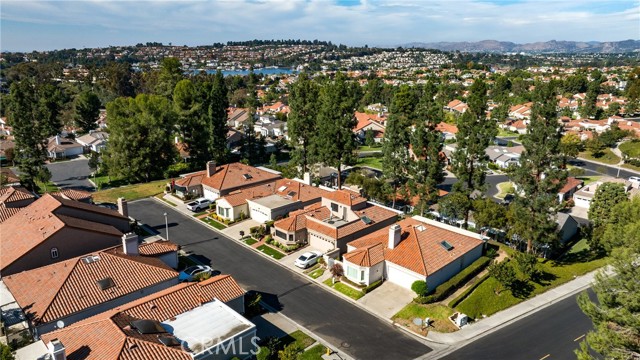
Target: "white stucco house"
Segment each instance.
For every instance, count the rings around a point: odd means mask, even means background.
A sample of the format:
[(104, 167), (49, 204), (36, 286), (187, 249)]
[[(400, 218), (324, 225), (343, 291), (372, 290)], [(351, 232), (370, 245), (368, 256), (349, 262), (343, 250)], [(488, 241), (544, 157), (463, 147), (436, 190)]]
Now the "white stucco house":
[(471, 264), (481, 256), (484, 248), (484, 241), (479, 234), (418, 216), (404, 220), (347, 244), (347, 252), (343, 257), (345, 274), (348, 279), (359, 284), (368, 285), (378, 280), (383, 279), (409, 289), (415, 281), (426, 281), (429, 289), (431, 290), (446, 281)]

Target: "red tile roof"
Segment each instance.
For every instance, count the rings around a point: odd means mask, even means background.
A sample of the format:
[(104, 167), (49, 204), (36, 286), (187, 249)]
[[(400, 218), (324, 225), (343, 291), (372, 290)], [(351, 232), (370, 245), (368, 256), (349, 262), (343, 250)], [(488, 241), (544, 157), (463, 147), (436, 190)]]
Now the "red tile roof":
[[(192, 360), (191, 354), (182, 350), (180, 346), (172, 347), (162, 345), (158, 340), (156, 335), (142, 335), (130, 328), (130, 321), (138, 319), (149, 319), (159, 321), (165, 321), (198, 307), (202, 304), (217, 299), (224, 302), (243, 296), (244, 292), (230, 275), (220, 275), (199, 283), (183, 283), (82, 321), (65, 328), (42, 335), (42, 340), (46, 342), (58, 338), (65, 347), (68, 360), (144, 360), (148, 359), (161, 360)], [(163, 336), (171, 336), (168, 332)]]
[(568, 177), (566, 182), (564, 186), (560, 189), (559, 193), (562, 194), (566, 193), (578, 187), (579, 186), (584, 184), (585, 183), (581, 180), (577, 179), (574, 177)]
[[(307, 229), (315, 231), (335, 239), (339, 239), (348, 236), (380, 222), (396, 217), (397, 213), (378, 206), (368, 204), (365, 208), (354, 212), (359, 218), (339, 227), (335, 227), (321, 221), (330, 217), (330, 210), (325, 207), (318, 208), (315, 212), (304, 214), (307, 218)], [(366, 224), (362, 219), (365, 215), (371, 220), (371, 224)], [(316, 221), (310, 219), (318, 219)]]
[(188, 184), (194, 186), (200, 183), (217, 190), (227, 190), (254, 185), (267, 181), (279, 179), (282, 176), (240, 163), (232, 163), (219, 166), (217, 166), (215, 173), (210, 177), (207, 176), (206, 171), (207, 170), (188, 175), (184, 178), (176, 181), (176, 185), (185, 186)]
[(71, 200), (80, 201), (93, 198), (92, 197), (92, 193), (86, 191), (75, 189), (63, 189), (58, 192), (51, 193), (51, 195), (57, 196), (67, 200)]
[(444, 133), (458, 134), (458, 129), (456, 125), (441, 122), (437, 124), (436, 129), (437, 130)]
[(257, 185), (232, 192), (223, 197), (230, 205), (234, 207), (244, 204), (247, 200), (251, 200), (275, 194), (285, 197), (293, 201), (309, 202), (315, 200), (319, 201), (324, 196), (330, 192), (317, 187), (304, 184), (298, 181), (284, 178), (270, 183)]
[(0, 268), (5, 268), (24, 255), (45, 241), (64, 227), (70, 227), (122, 237), (122, 233), (113, 226), (54, 213), (58, 209), (62, 207), (68, 207), (100, 213), (104, 215), (122, 218), (120, 214), (112, 210), (106, 209), (100, 207), (71, 200), (66, 200), (46, 194), (17, 213), (2, 223), (2, 235), (0, 239)]
[(145, 256), (156, 256), (172, 252), (178, 251), (180, 247), (176, 244), (168, 241), (159, 240), (154, 242), (141, 244), (138, 248), (140, 255)]
[(356, 193), (344, 189), (342, 190), (338, 190), (331, 192), (326, 193), (323, 197), (329, 199), (333, 201), (350, 207), (356, 205), (366, 202), (366, 198), (363, 197)]
[(0, 188), (0, 204), (7, 204), (13, 202), (36, 198), (35, 195), (30, 192), (25, 188), (19, 187), (10, 186), (5, 188)]
[[(176, 278), (178, 274), (158, 259), (130, 256), (106, 251), (86, 255), (27, 271), (3, 277), (3, 281), (9, 289), (20, 306), (28, 309), (28, 313), (36, 323), (47, 323), (141, 290), (154, 285)], [(103, 291), (98, 285), (97, 281), (110, 277), (116, 285)], [(96, 256), (100, 259), (89, 264), (82, 260), (88, 256)]]
[(370, 267), (384, 261), (384, 247), (381, 243), (377, 243), (372, 245), (361, 248), (348, 253), (343, 256), (343, 259), (353, 264), (364, 267)]
[[(483, 242), (478, 238), (461, 234), (448, 225), (440, 224), (436, 226), (422, 222), (412, 218), (407, 218), (398, 223), (401, 227), (401, 242), (393, 249), (388, 249), (388, 228), (379, 230), (369, 235), (347, 244), (358, 249), (365, 248), (380, 244), (384, 247), (384, 259), (421, 275), (428, 276), (437, 271), (478, 246), (482, 246)], [(449, 252), (440, 244), (444, 240), (454, 247)], [(417, 229), (421, 225), (424, 230)]]

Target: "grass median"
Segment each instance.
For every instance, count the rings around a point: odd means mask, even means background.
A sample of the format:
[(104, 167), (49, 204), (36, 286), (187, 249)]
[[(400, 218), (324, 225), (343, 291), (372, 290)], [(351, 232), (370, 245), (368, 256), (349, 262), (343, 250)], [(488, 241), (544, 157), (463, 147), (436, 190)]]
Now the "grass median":
[(158, 180), (153, 182), (128, 185), (115, 188), (111, 188), (93, 193), (93, 198), (95, 202), (108, 202), (115, 203), (118, 198), (122, 197), (130, 201), (157, 195), (163, 192), (166, 184), (168, 180)]
[(357, 290), (348, 285), (346, 285), (340, 282), (332, 283), (332, 278), (330, 278), (326, 280), (325, 279), (324, 284), (334, 289), (351, 298), (355, 300), (359, 299), (365, 295), (362, 291)]

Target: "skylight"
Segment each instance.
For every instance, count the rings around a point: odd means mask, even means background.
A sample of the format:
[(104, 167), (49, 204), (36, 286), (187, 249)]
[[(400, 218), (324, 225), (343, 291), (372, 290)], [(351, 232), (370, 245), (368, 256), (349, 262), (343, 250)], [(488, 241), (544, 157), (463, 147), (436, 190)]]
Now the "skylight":
[(361, 219), (364, 223), (368, 225), (372, 223), (372, 221), (369, 217), (365, 216), (364, 216), (362, 217), (361, 218)]
[(112, 287), (115, 287), (115, 284), (112, 278), (111, 277), (107, 277), (103, 279), (97, 281), (97, 283), (101, 290), (106, 290)]
[(296, 194), (296, 192), (294, 191), (289, 191), (287, 195), (291, 197), (295, 196)]
[(243, 174), (243, 178), (246, 180), (252, 179), (252, 175), (248, 174)]
[(282, 186), (278, 188), (278, 192), (282, 192), (287, 189), (287, 186)]
[(442, 241), (440, 244), (445, 250), (450, 251), (455, 247), (446, 241)]
[(100, 260), (100, 257), (96, 255), (95, 256), (91, 255), (89, 256), (85, 256), (87, 257), (82, 258), (82, 260), (85, 264), (89, 264), (97, 261)]
[(168, 346), (180, 346), (181, 344), (175, 337), (167, 336), (158, 336), (158, 339), (163, 345)]

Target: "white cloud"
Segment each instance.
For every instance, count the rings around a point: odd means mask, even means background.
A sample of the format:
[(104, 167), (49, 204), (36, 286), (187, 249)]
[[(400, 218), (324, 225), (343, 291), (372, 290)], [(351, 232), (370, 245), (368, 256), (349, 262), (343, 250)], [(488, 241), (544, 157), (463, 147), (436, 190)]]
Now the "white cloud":
[[(637, 2), (606, 2), (590, 0), (576, 2), (532, 0), (506, 4), (498, 4), (477, 0), (438, 1), (432, 0), (364, 0), (343, 6), (336, 0), (292, 0), (144, 1), (27, 1), (5, 0), (2, 5), (2, 47), (6, 49), (20, 48), (24, 50), (36, 47), (37, 41), (29, 38), (26, 33), (57, 34), (56, 38), (49, 39), (52, 46), (63, 47), (98, 46), (109, 44), (159, 41), (193, 45), (231, 40), (284, 38), (319, 39), (348, 44), (393, 45), (417, 41), (473, 41), (491, 39), (519, 42), (545, 41), (550, 39), (567, 40), (618, 40), (637, 37), (640, 33), (640, 9)], [(97, 35), (90, 39), (88, 33)]]

